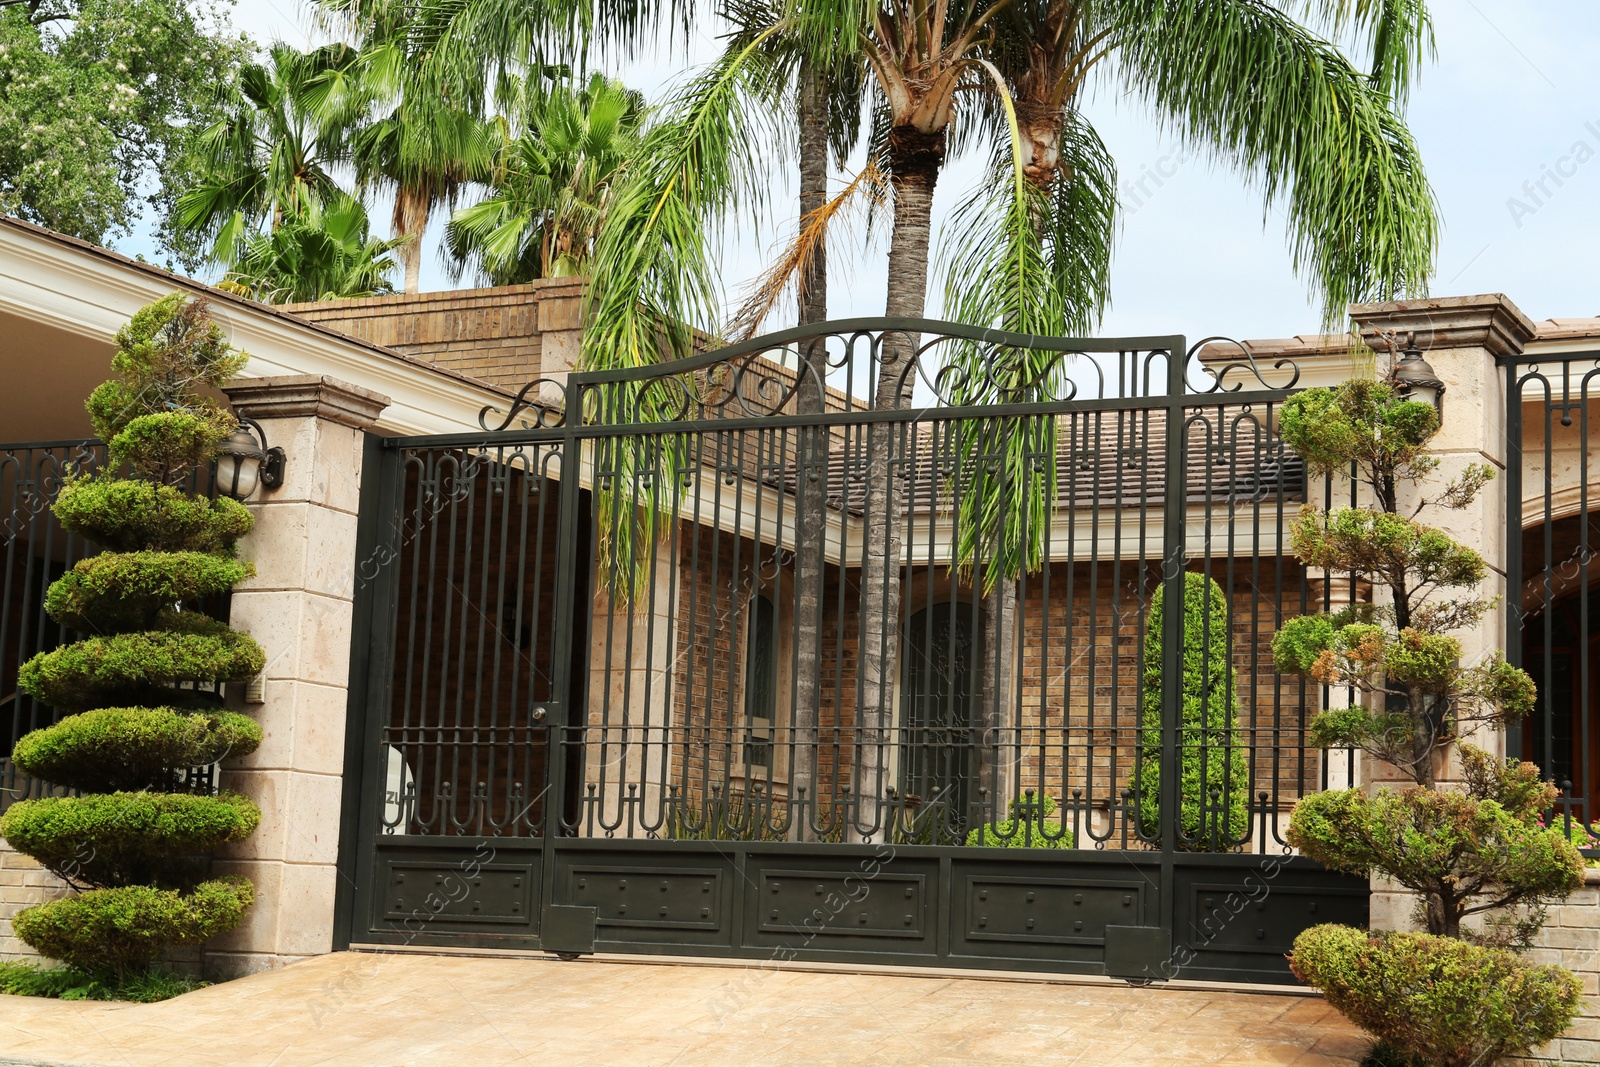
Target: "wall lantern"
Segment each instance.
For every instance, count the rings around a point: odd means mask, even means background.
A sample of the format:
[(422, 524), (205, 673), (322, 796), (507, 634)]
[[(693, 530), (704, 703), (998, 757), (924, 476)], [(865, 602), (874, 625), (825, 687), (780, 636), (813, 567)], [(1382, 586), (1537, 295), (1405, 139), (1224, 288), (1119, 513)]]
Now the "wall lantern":
[(287, 455), (281, 447), (267, 447), (265, 431), (258, 422), (247, 417), (239, 417), (239, 427), (220, 447), (216, 462), (216, 482), (218, 491), (234, 499), (243, 500), (251, 496), (259, 485), (266, 490), (274, 490), (282, 485)]
[(1391, 379), (1405, 399), (1431, 404), (1442, 416), (1442, 399), (1446, 388), (1429, 363), (1425, 360), (1413, 334), (1409, 337), (1391, 374)]

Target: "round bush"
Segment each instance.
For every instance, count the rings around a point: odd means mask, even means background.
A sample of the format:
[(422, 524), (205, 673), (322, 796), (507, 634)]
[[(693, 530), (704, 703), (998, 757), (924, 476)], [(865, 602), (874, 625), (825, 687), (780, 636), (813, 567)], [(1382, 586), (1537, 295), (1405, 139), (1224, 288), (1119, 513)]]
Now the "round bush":
[(102, 708), (66, 717), (53, 725), (28, 733), (17, 743), (11, 759), (27, 775), (84, 792), (128, 791), (174, 787), (173, 770), (216, 763), (224, 757), (248, 755), (258, 747), (263, 737), (262, 727), (251, 718), (231, 711), (189, 712), (167, 707), (149, 708)]
[(71, 629), (99, 634), (152, 628), (160, 614), (179, 601), (189, 603), (225, 592), (255, 573), (253, 565), (211, 552), (143, 552), (105, 553), (85, 559), (48, 588), (45, 605), (52, 618)]
[(225, 844), (242, 840), (254, 831), (260, 820), (260, 809), (243, 795), (226, 793), (216, 796), (136, 792), (119, 792), (73, 797), (49, 797), (15, 803), (0, 819), (0, 833), (12, 847), (30, 856), (67, 881), (76, 885), (113, 886), (146, 882), (181, 886), (194, 866), (188, 858)]
[(89, 972), (113, 971), (118, 975), (150, 965), (171, 944), (197, 944), (236, 927), (253, 901), (253, 885), (245, 878), (235, 877), (205, 881), (186, 894), (142, 885), (95, 890), (28, 908), (13, 917), (15, 935), (41, 953)]
[(115, 478), (105, 473), (72, 479), (59, 493), (53, 511), (66, 529), (112, 551), (164, 550), (213, 552), (230, 550), (235, 541), (252, 530), (253, 518), (244, 504), (226, 497), (211, 499), (191, 495), (171, 486), (147, 481)]
[(157, 690), (182, 682), (220, 682), (245, 680), (263, 670), (266, 654), (251, 637), (199, 613), (183, 612), (164, 617), (169, 629), (94, 637), (32, 657), (19, 671), (19, 689), (60, 711), (76, 711), (116, 704), (170, 703), (148, 699)]
[(1075, 847), (1076, 841), (1073, 831), (1062, 822), (1049, 820), (1058, 807), (1051, 796), (1040, 794), (1031, 813), (1028, 801), (1023, 799), (1014, 800), (1010, 806), (1012, 817), (994, 824), (985, 823), (970, 830), (965, 840), (966, 846), (1069, 849)]
[(1443, 1067), (1474, 1067), (1526, 1052), (1560, 1035), (1576, 1016), (1582, 997), (1578, 978), (1558, 966), (1535, 966), (1512, 952), (1423, 933), (1380, 933), (1329, 924), (1309, 928), (1296, 939), (1290, 965), (1297, 977), (1322, 990), (1328, 1003), (1393, 1049)]

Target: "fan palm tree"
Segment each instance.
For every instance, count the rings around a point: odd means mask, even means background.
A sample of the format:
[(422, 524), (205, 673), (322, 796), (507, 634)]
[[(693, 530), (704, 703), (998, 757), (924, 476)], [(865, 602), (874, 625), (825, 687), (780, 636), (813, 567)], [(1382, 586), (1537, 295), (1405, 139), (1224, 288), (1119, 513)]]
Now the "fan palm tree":
[(522, 113), (515, 126), (509, 119), (498, 120), (503, 137), (489, 181), (491, 192), (484, 200), (455, 212), (446, 233), (446, 247), (459, 264), (473, 264), (490, 284), (503, 285), (545, 277), (580, 275), (587, 271), (593, 244), (613, 196), (638, 150), (645, 109), (641, 96), (597, 74), (578, 91), (563, 83), (550, 90), (520, 86), (515, 94)]
[(288, 211), (308, 197), (315, 199), (339, 195), (331, 170), (348, 155), (341, 132), (364, 105), (344, 76), (354, 54), (343, 45), (332, 45), (304, 53), (282, 43), (273, 44), (264, 62), (242, 68), (236, 93), (224, 118), (203, 132), (199, 139), (201, 181), (178, 198), (176, 225), (181, 231), (211, 241), (214, 261), (230, 264), (240, 243), (263, 228), (277, 225)]
[(271, 304), (372, 296), (394, 291), (389, 278), (396, 266), (392, 254), (402, 241), (371, 238), (367, 215), (359, 200), (342, 195), (327, 202), (308, 194), (301, 197), (269, 232), (248, 234), (236, 250), (233, 267), (221, 284), (221, 288)]

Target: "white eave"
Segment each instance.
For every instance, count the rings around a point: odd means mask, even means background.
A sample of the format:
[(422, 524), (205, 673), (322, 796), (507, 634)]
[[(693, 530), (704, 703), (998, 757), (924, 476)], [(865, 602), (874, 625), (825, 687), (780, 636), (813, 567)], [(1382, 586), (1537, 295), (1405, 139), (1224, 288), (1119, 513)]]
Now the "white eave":
[(326, 375), (379, 392), (392, 401), (375, 426), (377, 433), (415, 435), (477, 430), (479, 411), (488, 404), (504, 407), (509, 394), (470, 378), (305, 321), (273, 307), (251, 301), (99, 247), (15, 219), (0, 217), (0, 312), (108, 344), (136, 310), (177, 289), (210, 298), (215, 316), (232, 343), (250, 356), (243, 376)]

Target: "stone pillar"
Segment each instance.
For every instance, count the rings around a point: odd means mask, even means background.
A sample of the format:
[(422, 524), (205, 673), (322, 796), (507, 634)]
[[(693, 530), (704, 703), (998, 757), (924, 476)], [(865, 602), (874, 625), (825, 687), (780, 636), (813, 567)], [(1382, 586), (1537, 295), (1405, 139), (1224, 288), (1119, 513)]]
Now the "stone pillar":
[(207, 968), (218, 974), (240, 974), (269, 968), (331, 950), (353, 608), (357, 517), (362, 475), (363, 433), (389, 403), (388, 398), (327, 376), (302, 375), (237, 381), (225, 389), (237, 412), (261, 423), (269, 444), (286, 450), (285, 482), (276, 490), (259, 489), (249, 501), (256, 527), (239, 545), (240, 557), (255, 564), (257, 576), (234, 589), (229, 622), (254, 636), (268, 655), (261, 703), (244, 704), (244, 687), (230, 687), (229, 704), (257, 718), (266, 737), (256, 753), (224, 765), (223, 786), (249, 795), (263, 809), (260, 827), (250, 839), (218, 852), (217, 873), (244, 874), (256, 885), (256, 901), (241, 927), (210, 945)]
[[(1536, 333), (1533, 323), (1503, 294), (1434, 298), (1352, 306), (1351, 313), (1364, 342), (1378, 352), (1380, 374), (1392, 367), (1390, 343), (1402, 348), (1412, 338), (1445, 386), (1442, 425), (1430, 451), (1442, 461), (1434, 475), (1418, 485), (1403, 487), (1399, 503), (1407, 514), (1420, 499), (1433, 498), (1470, 463), (1489, 463), (1498, 475), (1468, 508), (1456, 510), (1427, 507), (1417, 518), (1481, 552), (1490, 568), (1477, 593), (1491, 597), (1505, 594), (1505, 506), (1503, 482), (1507, 456), (1505, 378), (1496, 358), (1519, 354)], [(1371, 926), (1380, 929), (1409, 929), (1414, 896), (1374, 877)], [(1464, 663), (1473, 663), (1505, 647), (1504, 610), (1491, 610), (1475, 630), (1460, 632)], [(1366, 760), (1364, 780), (1375, 785), (1409, 780), (1377, 760)], [(1459, 763), (1446, 752), (1435, 771), (1440, 785), (1446, 788), (1459, 777)], [(1490, 751), (1503, 752), (1503, 733), (1481, 729), (1469, 738)]]

